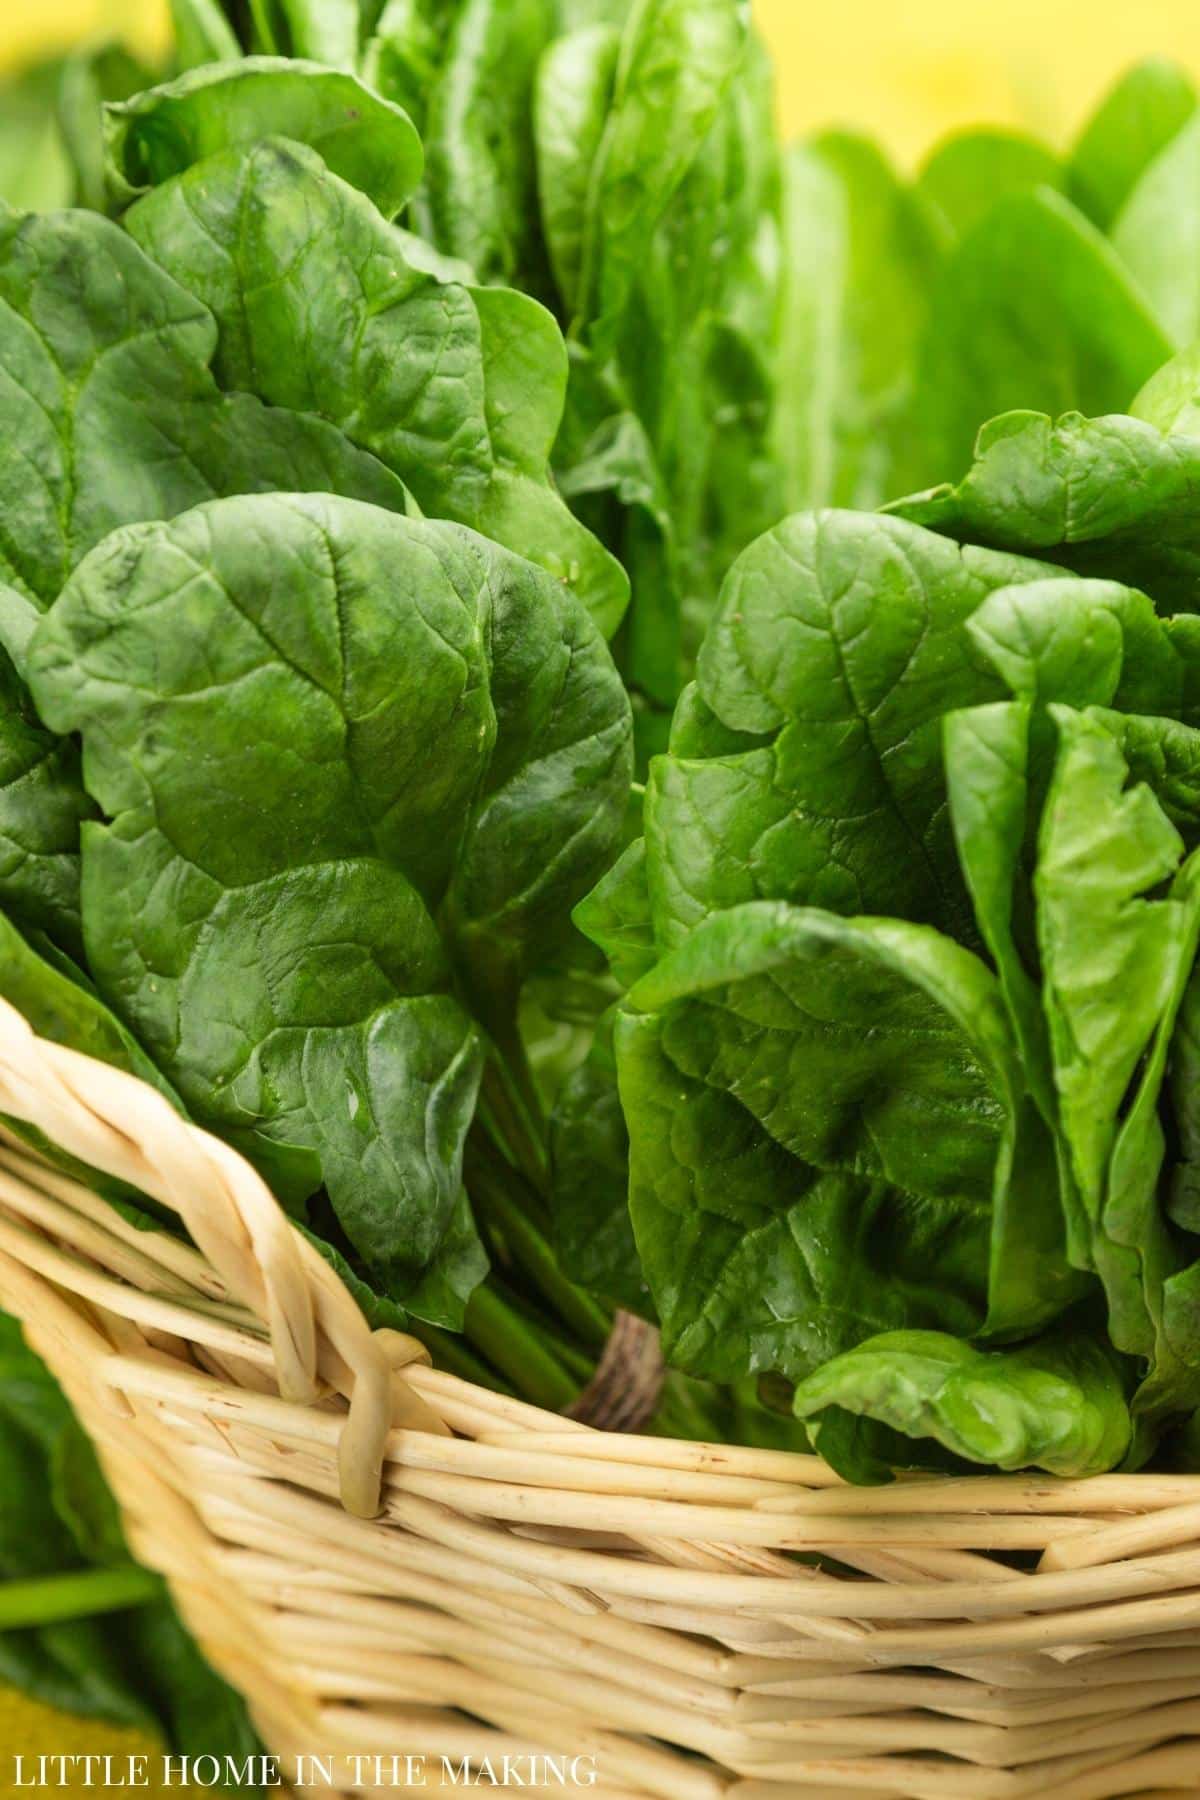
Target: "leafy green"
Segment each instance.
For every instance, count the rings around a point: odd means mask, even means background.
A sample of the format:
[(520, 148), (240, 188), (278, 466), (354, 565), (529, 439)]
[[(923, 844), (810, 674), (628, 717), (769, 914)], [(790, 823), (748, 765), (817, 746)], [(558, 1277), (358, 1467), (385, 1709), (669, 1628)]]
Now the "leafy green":
[(1062, 197), (1043, 187), (1002, 200), (969, 232), (945, 266), (933, 298), (919, 377), (921, 456), (925, 479), (943, 479), (968, 459), (980, 424), (1009, 408), (1022, 407), (1057, 413), (1073, 407), (1091, 415), (1120, 411), (1176, 346), (1109, 242)]
[(87, 212), (0, 215), (0, 589), (4, 653), (0, 653), (0, 901), (21, 924), (45, 927), (68, 951), (79, 952), (77, 845), (79, 825), (93, 810), (80, 784), (77, 747), (45, 731), (19, 677), (37, 609), (51, 601), (79, 559), (111, 529), (135, 520), (169, 516), (216, 494), (271, 488), (343, 491), (398, 510), (407, 503), (402, 483), (322, 420), (264, 406), (247, 395), (221, 396), (209, 371), (217, 330), (204, 308), (147, 259), (118, 227)]
[[(1043, 821), (1035, 881), (1046, 1004), (1060, 1114), (1079, 1200), (1091, 1228), (1090, 1262), (1105, 1283), (1113, 1344), (1144, 1359), (1148, 1371), (1140, 1399), (1143, 1408), (1179, 1410), (1200, 1400), (1200, 1315), (1193, 1299), (1200, 1267), (1184, 1268), (1160, 1208), (1157, 1183), (1167, 1149), (1157, 1109), (1172, 1032), (1200, 940), (1200, 862), (1194, 856), (1180, 868), (1183, 844), (1147, 786), (1124, 789), (1127, 770), (1118, 746), (1100, 721), (1061, 706), (1051, 708), (1062, 742)], [(1165, 882), (1172, 884), (1162, 898), (1148, 898)]]
[(107, 195), (104, 118), (105, 104), (127, 100), (153, 79), (152, 73), (117, 43), (80, 48), (65, 59), (58, 87), (57, 108), (60, 131), (75, 171), (74, 203), (100, 212), (106, 209)]
[(221, 333), (214, 366), (223, 387), (249, 389), (271, 405), (321, 413), (400, 476), (426, 512), (466, 523), (540, 562), (579, 594), (607, 633), (615, 629), (627, 601), (628, 585), (620, 567), (570, 514), (551, 484), (546, 464), (561, 414), (567, 359), (553, 322), (534, 302), (510, 290), (470, 288), (407, 256), (405, 241), (363, 196), (331, 174), (312, 152), (299, 145), (269, 139), (247, 152), (227, 150), (161, 185), (130, 210), (126, 225), (147, 253), (199, 296), (217, 318)]
[(1070, 193), (1098, 227), (1109, 230), (1145, 169), (1185, 125), (1196, 109), (1197, 99), (1193, 83), (1181, 69), (1165, 59), (1148, 59), (1121, 76), (1082, 131), (1070, 157)]
[(944, 800), (940, 735), (944, 711), (1003, 698), (1005, 688), (983, 663), (965, 627), (990, 590), (1046, 575), (1045, 566), (984, 550), (959, 548), (925, 531), (872, 515), (834, 513), (791, 518), (744, 553), (729, 577), (699, 662), (698, 693), (726, 730), (764, 740), (692, 755), (682, 743), (652, 768), (646, 803), (649, 893), (656, 940), (667, 948), (713, 909), (770, 897), (850, 913), (888, 912), (941, 926), (971, 942), (968, 901), (958, 872)]
[(1055, 421), (1043, 414), (1021, 411), (995, 418), (979, 435), (973, 462), (964, 479), (894, 503), (888, 511), (963, 541), (982, 542), (1056, 561), (1077, 572), (1125, 581), (1149, 594), (1160, 608), (1189, 613), (1197, 610), (1197, 571), (1200, 567), (1200, 440), (1164, 433), (1149, 423), (1121, 415), (1088, 419), (1071, 412)]
[(571, 317), (578, 311), (587, 231), (587, 211), (594, 164), (601, 148), (606, 121), (611, 106), (621, 39), (612, 27), (598, 25), (556, 40), (546, 51), (538, 68), (534, 104), (534, 135), (543, 230), (557, 288)]
[(1122, 1373), (1117, 1360), (1084, 1330), (1058, 1332), (1027, 1347), (983, 1352), (940, 1332), (912, 1330), (881, 1333), (824, 1366), (796, 1388), (797, 1416), (808, 1420), (830, 1406), (867, 1416), (911, 1437), (931, 1437), (958, 1457), (1012, 1471), (1036, 1465), (1064, 1478), (1103, 1472), (1119, 1462), (1130, 1443), (1131, 1429)]
[(454, 976), (489, 1028), (505, 1030), (522, 977), (602, 863), (622, 821), (628, 777), (629, 708), (598, 636), (565, 590), (529, 565), (453, 526), (408, 521), (351, 501), (262, 496), (199, 508), (173, 523), (115, 533), (78, 571), (36, 634), (29, 667), (42, 714), (60, 731), (83, 731), (86, 778), (110, 822), (84, 832), (84, 913), (90, 966), (102, 991), (137, 1031), (193, 1110), (256, 1156), (263, 1139), (296, 1155), (294, 1203), (324, 1180), (347, 1236), (389, 1292), (453, 1325), (430, 1296), (461, 1186), (461, 1155), (481, 1069), (477, 1033), (452, 991)]
[(1113, 244), (1150, 301), (1175, 347), (1181, 347), (1193, 341), (1200, 325), (1200, 215), (1190, 202), (1200, 170), (1200, 120), (1193, 117), (1173, 136), (1146, 169), (1125, 202), (1112, 228)]
[(217, 327), (203, 305), (147, 258), (120, 228), (90, 213), (0, 214), (0, 444), (0, 577), (44, 606), (51, 602), (80, 558), (116, 526), (174, 514), (218, 495), (276, 489), (344, 492), (395, 510), (405, 509), (405, 490), (389, 471), (320, 418), (219, 391), (209, 370), (217, 345)]
[[(585, 1385), (618, 1305), (658, 1321), (674, 1367), (653, 1429), (795, 1446), (810, 1441), (853, 1480), (906, 1468), (1039, 1467), (1072, 1475), (1187, 1451), (1200, 1405), (1200, 882), (1200, 386), (1195, 91), (1176, 69), (1147, 63), (1117, 85), (1067, 155), (999, 129), (959, 133), (908, 179), (865, 137), (825, 131), (784, 155), (775, 132), (773, 71), (740, 0), (176, 0), (173, 74), (158, 79), (114, 45), (81, 50), (9, 92), (23, 202), (89, 210), (0, 215), (0, 986), (43, 1034), (136, 1072), (252, 1158), (374, 1324), (419, 1331), (446, 1367), (559, 1408)], [(96, 1623), (44, 1624), (17, 1656), (39, 1691), (192, 1736), (238, 1734), (173, 1639), (144, 1622), (112, 1652)], [(95, 1556), (138, 1582), (70, 1456), (42, 1551), (46, 1573)], [(0, 1404), (0, 1538), (32, 1527), (41, 1439)], [(139, 1224), (155, 1224), (142, 1198), (71, 1164)]]
[(537, 293), (541, 285), (531, 106), (536, 67), (554, 26), (554, 0), (463, 0), (440, 48), (440, 68), (425, 105), (425, 139), (429, 164), (428, 203), (434, 239), (440, 249), (468, 261), (483, 282), (511, 282)]
[(181, 70), (185, 71), (204, 64), (237, 60), (241, 53), (237, 38), (219, 0), (169, 0), (176, 60)]
[(740, 8), (726, 0), (637, 0), (622, 40), (611, 105), (590, 187), (581, 288), (581, 310), (592, 346), (602, 356), (611, 349), (635, 288), (636, 280), (667, 205), (687, 174), (712, 126), (745, 46), (745, 22)]
[(918, 346), (924, 330), (940, 253), (935, 221), (928, 206), (904, 184), (869, 140), (832, 132), (793, 150), (785, 165), (783, 216), (784, 257), (780, 295), (779, 402), (775, 410), (778, 455), (786, 476), (786, 498), (793, 509), (824, 504), (870, 508), (891, 497), (906, 478)]
[(939, 145), (925, 162), (919, 177), (919, 188), (928, 201), (936, 207), (955, 237), (965, 236), (1004, 196), (1041, 187), (1062, 190), (1067, 182), (1060, 159), (1038, 141), (1015, 131), (969, 129), (956, 134)]
[(556, 1246), (565, 1271), (584, 1288), (643, 1314), (650, 1306), (648, 1287), (635, 1245), (628, 1207), (629, 1137), (618, 1091), (610, 1014), (596, 1034), (586, 1059), (565, 1080), (552, 1115), (550, 1141)]
[(3, 127), (0, 133), (0, 202), (17, 207), (50, 208), (69, 204), (74, 194), (70, 159), (61, 135), (55, 105), (61, 74), (61, 62), (48, 62), (9, 76), (0, 86), (0, 104), (3, 110)]
[(422, 176), (422, 147), (409, 117), (350, 75), (302, 62), (252, 57), (233, 64), (218, 63), (189, 71), (174, 81), (105, 108), (105, 131), (110, 177), (116, 195), (123, 203), (223, 150), (248, 147), (271, 135), (285, 137), (312, 146), (332, 172), (370, 197), (385, 216), (392, 217), (409, 198)]

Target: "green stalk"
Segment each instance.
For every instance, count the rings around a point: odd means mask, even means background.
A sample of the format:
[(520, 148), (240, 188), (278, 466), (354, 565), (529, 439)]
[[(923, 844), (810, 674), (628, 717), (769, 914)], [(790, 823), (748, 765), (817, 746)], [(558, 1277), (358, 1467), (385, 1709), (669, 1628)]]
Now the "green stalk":
[(522, 1398), (549, 1411), (560, 1411), (577, 1397), (578, 1388), (532, 1327), (487, 1282), (476, 1289), (466, 1309), (465, 1334), (474, 1347), (502, 1372)]
[(161, 1578), (137, 1567), (115, 1569), (95, 1569), (32, 1580), (0, 1583), (0, 1632), (91, 1618), (139, 1606), (162, 1596)]
[(512, 1193), (513, 1181), (493, 1159), (487, 1159), (469, 1149), (465, 1171), (466, 1183), (477, 1218), (498, 1228), (512, 1257), (541, 1295), (585, 1344), (600, 1350), (607, 1340), (612, 1323), (609, 1313), (562, 1273), (552, 1247)]
[(498, 1372), (474, 1354), (459, 1335), (419, 1320), (410, 1319), (406, 1329), (430, 1351), (438, 1368), (477, 1385), (512, 1396), (514, 1391)]
[(539, 1310), (534, 1300), (512, 1288), (493, 1280), (506, 1304), (522, 1316), (545, 1347), (553, 1354), (581, 1388), (587, 1385), (595, 1371), (596, 1357), (594, 1352), (581, 1348), (579, 1344), (569, 1339), (560, 1327)]
[(548, 1129), (543, 1108), (519, 1033), (514, 1029), (495, 1042), (496, 1055), (488, 1059), (483, 1078), (482, 1096), (496, 1123), (500, 1141), (539, 1197), (546, 1194), (549, 1178)]

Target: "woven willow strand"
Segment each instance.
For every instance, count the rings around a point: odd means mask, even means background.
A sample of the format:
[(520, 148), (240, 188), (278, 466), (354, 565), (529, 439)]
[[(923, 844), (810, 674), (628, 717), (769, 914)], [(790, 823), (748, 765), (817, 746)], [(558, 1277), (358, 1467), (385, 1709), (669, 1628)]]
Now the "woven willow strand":
[(95, 1439), (139, 1557), (166, 1575), (187, 1621), (215, 1665), (246, 1695), (260, 1732), (295, 1780), (299, 1756), (333, 1757), (338, 1794), (404, 1793), (370, 1759), (405, 1754), (427, 1758), (417, 1791), (458, 1788), (460, 1759), (593, 1758), (601, 1800), (775, 1800), (812, 1795), (933, 1800), (1087, 1800), (1200, 1792), (1200, 1479), (1178, 1476), (911, 1478), (882, 1489), (849, 1488), (815, 1457), (602, 1433), (433, 1369), (415, 1339), (370, 1331), (334, 1273), (284, 1218), (254, 1171), (142, 1083), (37, 1038), (0, 1002), (0, 1113), (31, 1124), (72, 1155), (135, 1186), (179, 1215), (191, 1241), (140, 1230), (6, 1132), (0, 1138), (0, 1303), (20, 1316)]

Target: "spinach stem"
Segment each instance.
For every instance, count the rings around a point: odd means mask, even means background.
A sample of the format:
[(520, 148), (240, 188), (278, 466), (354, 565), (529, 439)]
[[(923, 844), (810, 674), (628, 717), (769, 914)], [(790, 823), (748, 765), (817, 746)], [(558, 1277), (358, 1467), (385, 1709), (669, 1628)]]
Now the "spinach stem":
[(558, 1323), (542, 1312), (532, 1298), (509, 1286), (494, 1276), (493, 1280), (506, 1303), (524, 1317), (545, 1347), (555, 1355), (564, 1368), (578, 1383), (581, 1388), (589, 1382), (594, 1374), (597, 1360), (595, 1350), (582, 1348), (579, 1343), (571, 1339)]
[(515, 1395), (512, 1386), (491, 1366), (473, 1353), (460, 1335), (411, 1317), (406, 1329), (430, 1351), (438, 1368), (473, 1383), (510, 1396)]
[(547, 1410), (560, 1411), (576, 1399), (579, 1388), (546, 1345), (533, 1326), (502, 1298), (491, 1283), (484, 1283), (474, 1291), (466, 1311), (465, 1334), (470, 1342), (513, 1383), (520, 1397)]
[(512, 1191), (514, 1180), (495, 1160), (469, 1148), (465, 1171), (466, 1183), (477, 1218), (498, 1228), (513, 1259), (534, 1284), (539, 1293), (586, 1345), (599, 1349), (606, 1343), (611, 1323), (609, 1313), (563, 1274), (551, 1245)]
[(29, 1580), (0, 1583), (0, 1632), (84, 1619), (136, 1607), (160, 1597), (163, 1588), (159, 1576), (135, 1566), (115, 1569), (98, 1568)]
[(483, 1078), (482, 1096), (493, 1119), (497, 1138), (540, 1199), (545, 1195), (549, 1182), (548, 1132), (544, 1113), (520, 1036), (514, 1031), (496, 1046), (497, 1054), (488, 1059)]

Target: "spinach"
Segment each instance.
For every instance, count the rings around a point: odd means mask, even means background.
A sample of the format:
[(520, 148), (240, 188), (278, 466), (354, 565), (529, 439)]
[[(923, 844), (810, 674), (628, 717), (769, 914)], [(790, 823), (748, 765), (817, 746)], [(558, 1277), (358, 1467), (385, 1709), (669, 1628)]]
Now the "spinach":
[(1090, 419), (1068, 413), (1056, 421), (1041, 413), (1012, 412), (990, 422), (979, 434), (973, 463), (964, 479), (894, 503), (888, 511), (957, 539), (985, 543), (1055, 561), (1076, 572), (1124, 580), (1149, 594), (1161, 608), (1188, 614), (1196, 611), (1200, 542), (1200, 439), (1165, 434), (1152, 424), (1122, 415)]
[(1200, 166), (1200, 122), (1193, 115), (1148, 165), (1126, 200), (1112, 227), (1113, 243), (1160, 317), (1174, 344), (1181, 347), (1193, 341), (1200, 318), (1200, 242), (1195, 209), (1187, 204)]
[[(1194, 1217), (1190, 1085), (1197, 938), (1197, 635), (1192, 616), (1166, 610), (1190, 591), (1192, 444), (1135, 420), (1017, 415), (994, 421), (966, 480), (876, 515), (799, 515), (748, 549), (731, 572), (666, 754), (651, 765), (643, 833), (575, 914), (628, 988), (614, 1027), (634, 1244), (672, 1360), (709, 1380), (770, 1372), (795, 1382), (800, 1416), (820, 1415), (818, 1446), (854, 1479), (875, 1479), (905, 1457), (896, 1432), (935, 1442), (961, 1460), (1081, 1473), (1147, 1454), (1164, 1424), (1196, 1409), (1199, 1256), (1183, 1226)], [(584, 1267), (582, 1233), (564, 1196), (559, 1234), (575, 1269)], [(617, 1245), (609, 1174), (592, 1203), (606, 1243)], [(994, 1392), (995, 1436), (969, 1426), (974, 1395)], [(597, 1120), (608, 1104), (600, 1055), (587, 1076)], [(1165, 1114), (1174, 1043), (1179, 1124)], [(615, 1266), (627, 1293), (634, 1269), (626, 1240)], [(1096, 577), (1100, 567), (1140, 580), (1143, 591)], [(596, 1167), (624, 1149), (608, 1128)]]
[(906, 479), (917, 351), (927, 324), (931, 292), (942, 253), (936, 216), (923, 197), (902, 182), (879, 150), (866, 139), (833, 132), (794, 149), (785, 164), (779, 384), (788, 404), (776, 408), (775, 427), (789, 510), (822, 505), (873, 507), (890, 498)]
[(421, 144), (409, 117), (351, 76), (306, 63), (252, 57), (236, 64), (206, 66), (105, 109), (105, 134), (110, 184), (121, 203), (223, 150), (252, 145), (271, 135), (285, 137), (314, 147), (332, 172), (369, 196), (388, 218), (400, 210), (418, 183), (422, 169)]
[(467, 524), (535, 559), (578, 592), (608, 634), (615, 630), (627, 601), (628, 585), (621, 568), (573, 518), (548, 479), (547, 460), (561, 411), (567, 371), (565, 351), (553, 322), (534, 302), (512, 290), (470, 287), (409, 253), (404, 239), (365, 197), (330, 173), (315, 153), (289, 141), (269, 139), (247, 151), (227, 149), (164, 183), (130, 209), (125, 226), (151, 257), (205, 303), (221, 327), (214, 368), (225, 389), (247, 389), (271, 405), (322, 414), (401, 477), (426, 512)]
[[(804, 1419), (834, 1408), (869, 1417), (911, 1437), (932, 1438), (960, 1458), (1012, 1471), (1035, 1465), (1066, 1476), (1106, 1471), (1119, 1462), (1130, 1444), (1130, 1425), (1122, 1373), (1116, 1360), (1084, 1329), (1054, 1333), (1032, 1347), (982, 1352), (942, 1333), (915, 1330), (881, 1333), (809, 1377), (796, 1394), (797, 1411)], [(825, 1449), (828, 1439), (820, 1432), (817, 1441)]]
[(1197, 102), (1195, 87), (1183, 71), (1166, 59), (1147, 59), (1120, 78), (1081, 132), (1069, 160), (1069, 187), (1073, 198), (1101, 230), (1110, 229), (1147, 166), (1162, 152), (1193, 115)]
[[(1144, 64), (1116, 86), (1066, 155), (1012, 132), (962, 132), (907, 179), (865, 137), (827, 131), (784, 154), (774, 132), (773, 72), (738, 0), (173, 0), (175, 63), (152, 75), (114, 46), (73, 54), (18, 89), (9, 136), (26, 158), (0, 222), (0, 982), (43, 1034), (137, 1072), (252, 1159), (374, 1323), (419, 1332), (447, 1367), (557, 1407), (583, 1387), (618, 1304), (658, 1322), (674, 1368), (654, 1428), (817, 1447), (854, 1480), (899, 1468), (1039, 1467), (1070, 1475), (1187, 1452), (1200, 1410), (1200, 977), (1200, 387), (1195, 89), (1170, 65)], [(114, 1658), (88, 1623), (0, 1644), (15, 1677), (77, 1703), (239, 1741), (169, 1622), (143, 1609)], [(46, 1531), (38, 1571), (127, 1563), (94, 1498)], [(43, 1440), (0, 1405), (11, 1533), (27, 1535)], [(159, 1223), (146, 1197), (70, 1164), (139, 1224)]]
[(712, 910), (755, 899), (779, 899), (865, 914), (895, 909), (912, 920), (937, 924), (970, 942), (969, 904), (956, 865), (944, 795), (940, 733), (944, 711), (1003, 697), (1003, 685), (977, 652), (966, 623), (991, 591), (1046, 574), (1042, 564), (975, 547), (962, 550), (929, 532), (876, 516), (837, 512), (793, 517), (750, 548), (734, 567), (699, 661), (696, 710), (677, 713), (670, 756), (653, 764), (646, 800), (647, 880), (656, 940), (670, 947)]
[(459, 1203), (463, 1145), (480, 1078), (480, 1039), (454, 988), (494, 1036), (509, 1036), (521, 981), (604, 859), (622, 820), (628, 781), (629, 707), (600, 638), (566, 590), (527, 564), (454, 526), (406, 520), (357, 502), (265, 496), (215, 503), (174, 521), (116, 532), (82, 564), (35, 635), (28, 665), (40, 711), (58, 731), (83, 733), (86, 778), (108, 821), (83, 834), (84, 927), (91, 971), (199, 1117), (215, 1124), (280, 1177), (275, 1145), (288, 1150), (294, 1204), (324, 1183), (348, 1238), (385, 1290), (437, 1324), (454, 1324), (484, 1267), (454, 1249), (459, 1289), (438, 1262)]
[(967, 130), (950, 137), (934, 149), (919, 173), (918, 192), (935, 208), (952, 238), (961, 239), (983, 220), (1001, 198), (1040, 187), (1061, 191), (1067, 186), (1067, 173), (1060, 159), (1044, 145), (1023, 134), (1000, 130)]
[(969, 457), (976, 432), (984, 421), (1014, 406), (1057, 412), (1073, 407), (1090, 414), (1120, 411), (1176, 347), (1168, 328), (1139, 288), (1114, 247), (1063, 198), (1042, 187), (1003, 198), (964, 239), (948, 263), (935, 291), (918, 376), (924, 476), (941, 478)]

